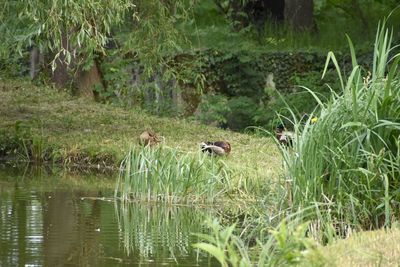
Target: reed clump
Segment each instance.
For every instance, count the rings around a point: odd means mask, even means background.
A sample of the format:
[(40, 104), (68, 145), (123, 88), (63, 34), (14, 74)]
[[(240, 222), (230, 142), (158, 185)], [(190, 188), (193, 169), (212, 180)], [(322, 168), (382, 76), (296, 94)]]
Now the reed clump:
[[(281, 222), (277, 224), (262, 219), (258, 221), (259, 234), (255, 246), (245, 242), (248, 231), (238, 229), (234, 226), (222, 227), (217, 223), (212, 224), (213, 234), (201, 235), (203, 242), (195, 246), (213, 256), (224, 266), (278, 266), (282, 265), (323, 266), (331, 262), (318, 248), (338, 238), (348, 237), (356, 231), (393, 227), (400, 216), (400, 87), (400, 73), (398, 69), (400, 54), (394, 52), (396, 47), (391, 47), (392, 31), (386, 29), (384, 23), (378, 26), (371, 69), (364, 69), (358, 65), (354, 47), (350, 39), (349, 43), (353, 69), (347, 78), (343, 78), (341, 70), (334, 54), (329, 52), (324, 72), (332, 65), (336, 68), (342, 91), (339, 95), (333, 89), (331, 99), (324, 104), (312, 90), (306, 88), (315, 98), (319, 104), (307, 120), (297, 119), (294, 111), (289, 108), (293, 118), (283, 118), (293, 122), (294, 133), (292, 137), (292, 146), (282, 145), (276, 140), (283, 157), (285, 194), (286, 204), (281, 206), (276, 215)], [(364, 261), (364, 265), (372, 265), (377, 263), (376, 258)], [(357, 259), (353, 256), (348, 262)], [(386, 252), (393, 247), (384, 248)], [(343, 246), (347, 252), (349, 247)]]
[(228, 190), (230, 182), (230, 171), (222, 160), (207, 156), (202, 153), (184, 153), (180, 152), (176, 149), (162, 147), (162, 146), (154, 148), (147, 146), (142, 148), (136, 147), (131, 148), (124, 159), (121, 164), (121, 169), (115, 191), (115, 195), (123, 200), (132, 201), (162, 202), (167, 203), (213, 203)]
[(400, 84), (398, 66), (400, 55), (394, 54), (391, 46), (392, 34), (384, 24), (378, 27), (371, 70), (365, 70), (358, 65), (353, 46), (349, 38), (350, 51), (352, 57), (353, 69), (346, 81), (342, 76), (339, 66), (333, 53), (329, 52), (325, 68), (326, 69), (331, 61), (337, 70), (342, 90), (340, 95), (333, 93), (330, 101), (325, 104), (315, 95), (319, 105), (316, 112), (318, 119), (314, 124), (309, 120), (302, 122), (294, 120), (295, 136), (293, 149), (281, 149), (284, 158), (286, 179), (290, 185), (291, 204), (294, 209), (316, 206), (316, 211), (314, 215), (321, 221), (330, 225), (333, 233), (344, 235), (350, 229), (372, 229), (390, 225), (394, 218), (398, 218), (400, 214), (399, 204), (400, 196), (399, 186), (400, 168)]

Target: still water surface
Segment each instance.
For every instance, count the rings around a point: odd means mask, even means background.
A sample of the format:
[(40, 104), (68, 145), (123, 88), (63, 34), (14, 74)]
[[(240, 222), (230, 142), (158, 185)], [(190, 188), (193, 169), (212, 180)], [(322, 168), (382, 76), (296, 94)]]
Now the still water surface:
[(72, 179), (56, 174), (51, 175), (15, 174), (15, 172), (0, 166), (0, 266), (219, 266), (207, 256), (194, 250), (191, 245), (199, 241), (192, 233), (206, 232), (203, 226), (204, 219), (214, 215), (212, 209), (202, 209), (195, 207), (172, 207), (135, 203), (123, 206), (112, 199), (112, 190), (100, 189), (96, 186), (83, 186), (78, 182), (69, 182), (87, 178), (76, 176)]

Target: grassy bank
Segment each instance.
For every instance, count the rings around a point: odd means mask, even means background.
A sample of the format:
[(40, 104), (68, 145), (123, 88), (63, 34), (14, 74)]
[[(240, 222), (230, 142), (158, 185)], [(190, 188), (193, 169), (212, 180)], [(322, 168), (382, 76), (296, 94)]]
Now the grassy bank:
[(252, 177), (261, 177), (267, 179), (277, 176), (281, 171), (281, 160), (279, 152), (272, 139), (252, 136), (219, 129), (177, 119), (163, 118), (148, 115), (138, 110), (128, 110), (108, 105), (101, 104), (82, 98), (76, 98), (68, 94), (49, 87), (37, 87), (27, 81), (5, 80), (0, 80), (0, 153), (4, 156), (12, 156), (23, 160), (50, 161), (60, 163), (64, 165), (91, 165), (105, 167), (118, 167), (122, 159), (127, 152), (131, 144), (138, 145), (138, 137), (143, 130), (151, 129), (165, 138), (163, 146), (175, 148), (181, 152), (198, 153), (200, 142), (208, 140), (228, 140), (232, 146), (232, 153), (224, 160), (230, 168), (250, 173)]
[(368, 231), (355, 234), (346, 240), (339, 240), (333, 244), (328, 246), (319, 248), (319, 250), (326, 259), (325, 266), (398, 266), (400, 259), (400, 248), (397, 242), (400, 236), (400, 231), (396, 228), (388, 230)]

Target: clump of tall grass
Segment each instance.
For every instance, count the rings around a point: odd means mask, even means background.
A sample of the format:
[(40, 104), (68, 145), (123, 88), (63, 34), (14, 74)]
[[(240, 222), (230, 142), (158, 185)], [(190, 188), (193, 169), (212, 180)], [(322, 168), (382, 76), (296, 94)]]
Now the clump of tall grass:
[[(372, 229), (389, 225), (400, 216), (400, 76), (398, 69), (400, 54), (393, 54), (394, 50), (391, 46), (392, 34), (383, 24), (378, 27), (371, 71), (364, 70), (358, 65), (352, 41), (348, 38), (353, 65), (353, 69), (345, 81), (333, 52), (329, 52), (324, 72), (325, 73), (331, 61), (337, 71), (342, 91), (341, 95), (332, 90), (332, 97), (327, 103), (323, 103), (312, 90), (306, 88), (317, 100), (318, 106), (313, 114), (305, 121), (296, 119), (295, 113), (291, 110), (295, 133), (292, 147), (279, 145), (284, 161), (285, 182), (288, 192), (288, 209), (281, 208), (277, 215), (283, 221), (276, 227), (261, 222), (261, 227), (269, 230), (270, 235), (258, 239), (256, 244), (252, 249), (244, 242), (245, 234), (237, 234), (238, 230), (234, 226), (222, 227), (217, 223), (210, 224), (213, 231), (211, 235), (201, 235), (204, 242), (195, 246), (211, 254), (224, 266), (249, 266), (306, 265), (324, 265), (325, 260), (315, 249), (315, 240), (325, 242), (335, 237), (348, 235), (352, 230)], [(318, 118), (315, 123), (314, 115)]]
[[(342, 89), (340, 96), (332, 91), (332, 99), (325, 104), (314, 94), (319, 104), (316, 123), (311, 123), (311, 118), (304, 122), (294, 120), (295, 136), (293, 149), (281, 148), (284, 159), (286, 180), (290, 183), (291, 203), (295, 209), (313, 206), (317, 207), (316, 215), (323, 221), (329, 219), (335, 231), (342, 234), (350, 228), (367, 229), (389, 226), (392, 220), (400, 216), (400, 179), (400, 84), (398, 66), (400, 55), (396, 54), (392, 56), (394, 48), (391, 47), (392, 32), (385, 28), (385, 23), (378, 27), (374, 48), (372, 70), (367, 72), (358, 65), (353, 44), (348, 37), (352, 61), (353, 69), (345, 81), (334, 54), (329, 51), (324, 74), (330, 62), (335, 66)], [(329, 216), (320, 215), (325, 211), (329, 212)]]
[(201, 239), (202, 242), (194, 244), (194, 247), (206, 252), (216, 258), (221, 265), (225, 267), (230, 266), (286, 266), (302, 264), (305, 266), (315, 266), (325, 261), (322, 256), (317, 250), (317, 243), (311, 238), (306, 236), (309, 226), (308, 222), (300, 224), (288, 221), (284, 221), (274, 228), (270, 227), (267, 238), (262, 242), (258, 239), (256, 244), (250, 249), (236, 229), (235, 224), (225, 227), (221, 226), (218, 220), (208, 221), (211, 234), (197, 234)]
[(121, 169), (114, 194), (124, 200), (173, 203), (212, 203), (230, 187), (230, 171), (222, 160), (207, 156), (200, 152), (197, 154), (184, 154), (175, 149), (166, 148), (160, 147), (156, 148), (146, 147), (142, 148), (132, 147), (121, 164)]

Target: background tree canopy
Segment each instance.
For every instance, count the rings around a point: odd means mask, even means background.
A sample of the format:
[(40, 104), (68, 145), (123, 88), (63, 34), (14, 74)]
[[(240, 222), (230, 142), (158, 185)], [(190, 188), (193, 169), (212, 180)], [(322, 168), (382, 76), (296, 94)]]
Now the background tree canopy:
[[(1, 73), (15, 76), (26, 75), (30, 50), (31, 54), (31, 66), (41, 66), (38, 81), (55, 83), (59, 87), (69, 87), (74, 94), (95, 98), (100, 101), (140, 107), (157, 114), (187, 116), (209, 123), (240, 130), (249, 125), (263, 125), (273, 123), (276, 111), (285, 112), (275, 89), (297, 108), (299, 114), (309, 112), (315, 104), (312, 98), (308, 98), (296, 85), (300, 83), (308, 86), (323, 95), (328, 95), (330, 91), (324, 84), (330, 80), (321, 81), (320, 74), (327, 51), (334, 50), (339, 52), (340, 63), (345, 69), (350, 60), (345, 54), (340, 54), (347, 47), (345, 34), (349, 35), (362, 59), (371, 49), (375, 26), (380, 19), (394, 11), (387, 23), (394, 24), (399, 23), (399, 13), (396, 0), (267, 0), (206, 0), (202, 1), (186, 0), (175, 1), (155, 0), (109, 0), (67, 1), (55, 0), (41, 1), (35, 0), (13, 1), (0, 0), (0, 33), (3, 38), (0, 47)], [(399, 35), (395, 32), (394, 40), (399, 40)], [(333, 79), (332, 89), (337, 88)]]

